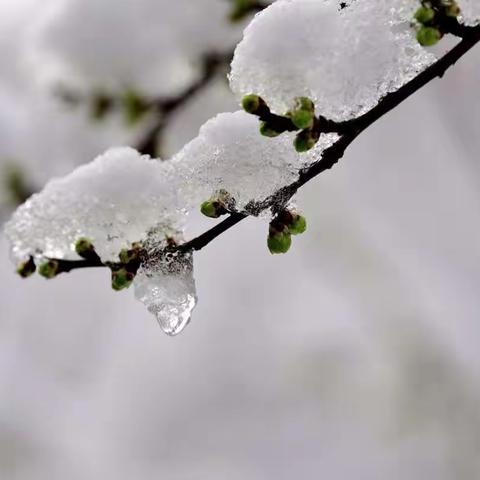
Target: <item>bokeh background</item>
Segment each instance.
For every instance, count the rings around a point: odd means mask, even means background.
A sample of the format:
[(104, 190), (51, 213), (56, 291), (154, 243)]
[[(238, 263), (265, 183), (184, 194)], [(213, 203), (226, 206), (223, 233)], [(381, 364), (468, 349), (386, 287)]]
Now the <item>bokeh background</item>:
[[(7, 480), (113, 479), (249, 480), (305, 478), (388, 480), (474, 480), (480, 477), (480, 166), (478, 153), (480, 149), (480, 48), (465, 57), (442, 81), (436, 81), (363, 134), (336, 168), (307, 185), (297, 199), (309, 222), (309, 230), (286, 256), (272, 257), (266, 249), (266, 223), (251, 219), (224, 235), (195, 257), (199, 303), (190, 326), (179, 338), (167, 338), (131, 292), (113, 293), (106, 271), (80, 271), (49, 281), (36, 277), (25, 281), (15, 276), (3, 235), (0, 239), (0, 478)], [(135, 145), (153, 120), (147, 116), (130, 129), (117, 111), (96, 122), (88, 112), (88, 96), (102, 89), (112, 93), (129, 87), (150, 97), (173, 95), (198, 77), (199, 57), (206, 52), (225, 52), (238, 41), (246, 21), (230, 24), (227, 0), (0, 0), (0, 165), (2, 169), (1, 212), (4, 221), (13, 207), (5, 181), (14, 165), (30, 189), (40, 188), (52, 176), (66, 174), (76, 165), (90, 161), (110, 145)], [(215, 79), (171, 118), (159, 146), (165, 159), (195, 135), (201, 124), (215, 113), (237, 109), (221, 69)], [(74, 106), (58, 96), (59, 87), (78, 93), (87, 101)], [(191, 234), (209, 225), (208, 221), (197, 220)]]

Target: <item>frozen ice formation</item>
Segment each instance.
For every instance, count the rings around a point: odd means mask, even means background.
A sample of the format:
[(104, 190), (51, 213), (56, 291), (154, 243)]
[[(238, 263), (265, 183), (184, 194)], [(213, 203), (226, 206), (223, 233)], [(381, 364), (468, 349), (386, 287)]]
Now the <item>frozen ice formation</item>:
[(361, 0), (352, 2), (344, 9), (339, 9), (339, 2), (335, 0), (278, 0), (256, 16), (245, 30), (243, 39), (236, 48), (230, 76), (230, 86), (239, 99), (246, 94), (255, 93), (263, 97), (275, 112), (283, 113), (290, 108), (295, 97), (304, 96), (312, 98), (317, 105), (317, 112), (333, 120), (343, 120), (358, 116), (376, 105), (381, 97), (403, 85), (435, 60), (435, 56), (420, 46), (410, 25), (413, 14), (419, 4), (417, 0)]
[(193, 272), (193, 257), (191, 253), (169, 252), (158, 258), (154, 255), (140, 268), (134, 281), (135, 297), (146, 306), (150, 313), (154, 315), (163, 331), (167, 334), (173, 336), (179, 334), (188, 324), (197, 301), (195, 283)]
[(164, 227), (166, 234), (172, 229), (178, 229), (182, 222), (185, 206), (178, 194), (178, 182), (180, 178), (173, 163), (154, 160), (140, 154), (131, 148), (115, 148), (98, 157), (92, 162), (78, 168), (66, 177), (50, 181), (44, 189), (18, 208), (5, 227), (5, 231), (12, 245), (12, 253), (17, 262), (31, 255), (56, 258), (78, 258), (74, 251), (74, 244), (81, 237), (88, 237), (94, 244), (97, 252), (104, 261), (115, 261), (120, 250), (146, 238), (151, 229)]
[(476, 25), (480, 23), (480, 0), (457, 0), (458, 4), (461, 9), (461, 16), (462, 22), (468, 25)]
[(198, 137), (186, 145), (174, 158), (180, 164), (188, 171), (189, 180), (186, 185), (189, 190), (185, 195), (192, 198), (192, 203), (198, 204), (220, 190), (225, 190), (235, 198), (237, 208), (241, 210), (251, 201), (261, 201), (279, 189), (291, 183), (297, 178), (299, 170), (319, 157), (323, 149), (331, 145), (336, 137), (335, 135), (325, 135), (313, 150), (307, 154), (298, 154), (293, 146), (294, 133), (286, 133), (274, 138), (263, 137), (259, 132), (259, 118), (241, 111), (232, 113), (222, 113), (205, 123), (200, 130)]

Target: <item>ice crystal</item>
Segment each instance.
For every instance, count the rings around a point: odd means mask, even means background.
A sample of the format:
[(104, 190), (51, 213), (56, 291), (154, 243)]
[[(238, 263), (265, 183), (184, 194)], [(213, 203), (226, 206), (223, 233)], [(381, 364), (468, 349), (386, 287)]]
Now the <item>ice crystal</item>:
[(193, 272), (193, 257), (191, 253), (167, 252), (159, 256), (154, 254), (142, 265), (134, 281), (135, 295), (138, 300), (143, 303), (156, 318), (160, 326), (165, 333), (172, 336), (179, 334), (188, 324), (197, 301), (195, 283)]

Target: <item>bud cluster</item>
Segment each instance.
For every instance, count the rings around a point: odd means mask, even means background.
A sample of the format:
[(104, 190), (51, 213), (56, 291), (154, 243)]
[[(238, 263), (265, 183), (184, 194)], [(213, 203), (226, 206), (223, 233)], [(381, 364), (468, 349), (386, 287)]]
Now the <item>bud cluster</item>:
[(322, 131), (322, 123), (320, 119), (315, 116), (315, 106), (313, 101), (306, 97), (297, 97), (294, 102), (294, 107), (283, 115), (284, 116), (272, 114), (269, 107), (263, 99), (257, 95), (253, 94), (248, 94), (242, 100), (242, 107), (248, 113), (258, 116), (261, 120), (260, 127), (260, 132), (263, 136), (270, 137), (275, 137), (287, 131), (297, 131), (298, 133), (294, 141), (294, 145), (297, 152), (302, 153), (309, 151), (315, 146), (319, 139)]
[(460, 15), (460, 8), (455, 0), (421, 0), (421, 5), (415, 13), (414, 18), (417, 28), (417, 41), (423, 46), (427, 47), (436, 45), (449, 30), (449, 23), (456, 22), (456, 18)]
[(112, 289), (116, 291), (127, 289), (131, 286), (134, 280), (140, 266), (142, 250), (140, 244), (134, 243), (130, 249), (123, 249), (119, 254), (120, 263), (110, 264), (112, 284)]
[(271, 222), (269, 228), (269, 233), (267, 241), (268, 248), (272, 254), (283, 254), (288, 252), (292, 243), (292, 235), (299, 235), (304, 233), (307, 228), (306, 218), (294, 211), (286, 209), (279, 213)]

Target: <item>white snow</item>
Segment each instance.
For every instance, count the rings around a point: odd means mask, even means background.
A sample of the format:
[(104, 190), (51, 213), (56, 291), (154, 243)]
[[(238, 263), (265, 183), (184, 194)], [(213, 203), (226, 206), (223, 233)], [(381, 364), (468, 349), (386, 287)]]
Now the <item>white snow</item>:
[(479, 0), (457, 0), (458, 4), (461, 9), (461, 16), (463, 22), (469, 25), (476, 25), (480, 23), (480, 4)]
[(324, 148), (330, 145), (336, 137), (332, 135), (325, 135), (313, 151), (302, 155), (297, 153), (293, 145), (294, 133), (285, 133), (275, 138), (263, 137), (259, 132), (259, 119), (240, 110), (234, 113), (222, 113), (210, 120), (201, 128), (198, 136), (184, 147), (173, 159), (180, 164), (188, 171), (189, 180), (185, 186), (188, 190), (186, 196), (191, 197), (191, 204), (198, 204), (220, 190), (225, 190), (236, 199), (237, 209), (242, 209), (251, 201), (260, 201), (273, 194), (276, 190), (289, 184), (297, 178), (300, 169), (319, 157)]
[(12, 244), (13, 257), (18, 261), (32, 254), (40, 257), (75, 258), (74, 245), (78, 238), (87, 237), (93, 242), (98, 253), (104, 261), (116, 260), (120, 250), (146, 238), (151, 229), (164, 227), (167, 233), (181, 224), (184, 211), (184, 206), (178, 196), (173, 164), (150, 159), (129, 148), (116, 148), (108, 151), (87, 165), (78, 168), (65, 177), (53, 180), (39, 193), (33, 196), (23, 205), (19, 207), (4, 229)]
[(415, 0), (388, 0), (356, 1), (341, 11), (336, 0), (279, 0), (257, 15), (244, 32), (244, 37), (236, 49), (230, 77), (231, 88), (239, 99), (246, 94), (255, 93), (263, 97), (276, 113), (284, 113), (292, 104), (295, 97), (306, 96), (315, 101), (318, 112), (330, 119), (341, 120), (355, 117), (371, 108), (387, 93), (398, 88), (435, 60), (435, 56), (422, 48), (415, 39), (415, 34), (409, 23), (418, 4)]

